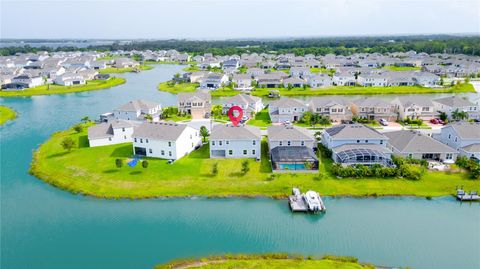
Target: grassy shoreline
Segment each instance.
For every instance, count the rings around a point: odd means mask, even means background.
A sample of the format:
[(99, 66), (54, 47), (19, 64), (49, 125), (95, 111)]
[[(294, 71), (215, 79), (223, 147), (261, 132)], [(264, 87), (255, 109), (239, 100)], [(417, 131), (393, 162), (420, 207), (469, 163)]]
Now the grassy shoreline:
[[(379, 87), (344, 86), (336, 86), (325, 88), (316, 89), (308, 88), (294, 88), (290, 89), (286, 88), (275, 88), (269, 89), (265, 88), (256, 88), (251, 94), (255, 96), (264, 97), (268, 96), (270, 90), (275, 90), (279, 91), (281, 96), (309, 96), (332, 95), (369, 95), (386, 94), (390, 95), (397, 94), (423, 94), (456, 93), (467, 93), (476, 92), (472, 84), (462, 84), (444, 88), (430, 88), (418, 86)], [(176, 94), (183, 92), (193, 92), (199, 85), (195, 83), (187, 83), (175, 84), (173, 85), (168, 82), (163, 82), (158, 85), (158, 90)], [(226, 87), (211, 91), (211, 95), (214, 97), (222, 97), (233, 96), (242, 92)]]
[(114, 77), (107, 80), (99, 80), (87, 81), (87, 84), (81, 85), (70, 86), (52, 85), (44, 85), (37, 87), (27, 89), (20, 91), (7, 91), (9, 92), (1, 91), (0, 93), (0, 97), (8, 97), (31, 96), (41, 95), (62, 94), (80, 92), (98, 90), (109, 88), (123, 84), (127, 81), (123, 78)]
[(196, 259), (182, 259), (176, 260), (163, 264), (155, 266), (155, 269), (174, 269), (203, 268), (208, 269), (245, 268), (243, 269), (254, 268), (258, 269), (267, 268), (282, 268), (325, 269), (329, 268), (346, 269), (377, 268), (373, 265), (368, 263), (360, 263), (356, 257), (326, 255), (319, 257), (297, 255), (278, 253), (271, 253), (269, 254), (227, 254), (220, 256), (214, 256)]
[(0, 105), (0, 126), (4, 125), (7, 122), (16, 118), (17, 116), (17, 115), (16, 111), (6, 106), (4, 106)]
[[(50, 184), (67, 191), (101, 198), (126, 199), (200, 197), (256, 197), (285, 198), (291, 191), (292, 187), (297, 186), (305, 190), (312, 189), (320, 192), (322, 196), (344, 197), (412, 196), (431, 197), (451, 195), (455, 193), (455, 186), (463, 185), (465, 189), (478, 189), (478, 181), (470, 180), (465, 173), (428, 172), (418, 181), (396, 178), (372, 178), (358, 179), (350, 178), (338, 179), (330, 173), (332, 164), (331, 159), (323, 159), (318, 173), (277, 174), (272, 177), (271, 168), (267, 155), (268, 149), (265, 142), (262, 143), (262, 159), (259, 163), (254, 160), (248, 160), (250, 171), (245, 174), (241, 174), (241, 159), (208, 159), (208, 146), (205, 146), (170, 165), (164, 160), (147, 158), (149, 165), (145, 170), (142, 166), (115, 168), (115, 160), (119, 158), (126, 162), (132, 155), (131, 143), (100, 147), (89, 148), (85, 129), (79, 134), (71, 129), (55, 133), (34, 153), (30, 173)], [(70, 152), (66, 152), (59, 144), (66, 137), (71, 137), (76, 143), (76, 147)], [(214, 163), (218, 163), (218, 175), (212, 175), (211, 170)]]
[[(98, 73), (103, 74), (120, 73), (133, 72), (136, 68), (129, 67), (123, 68), (108, 67), (104, 69), (100, 69)], [(149, 65), (141, 65), (137, 68), (142, 71), (147, 70), (151, 70), (153, 67)]]

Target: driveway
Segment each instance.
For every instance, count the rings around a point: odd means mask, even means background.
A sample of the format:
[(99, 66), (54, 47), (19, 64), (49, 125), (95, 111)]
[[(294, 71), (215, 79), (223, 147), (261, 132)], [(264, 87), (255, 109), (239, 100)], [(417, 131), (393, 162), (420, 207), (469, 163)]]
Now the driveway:
[(476, 92), (480, 92), (480, 81), (471, 81), (470, 83), (472, 84)]
[(212, 122), (208, 119), (196, 119), (198, 120), (193, 120), (186, 122), (182, 122), (184, 123), (191, 127), (196, 129), (200, 129), (201, 126), (205, 126), (210, 132), (211, 130), (211, 126), (214, 126), (219, 124), (221, 123), (216, 122)]

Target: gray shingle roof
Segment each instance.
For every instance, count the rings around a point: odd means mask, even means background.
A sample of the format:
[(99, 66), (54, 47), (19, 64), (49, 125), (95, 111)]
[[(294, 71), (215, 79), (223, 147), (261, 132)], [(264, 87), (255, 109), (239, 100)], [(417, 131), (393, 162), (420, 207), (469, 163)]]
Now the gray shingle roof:
[(111, 137), (113, 136), (113, 129), (122, 128), (135, 127), (137, 124), (133, 122), (124, 120), (113, 120), (113, 121), (97, 124), (92, 126), (88, 128), (88, 139), (97, 139)]
[(239, 94), (234, 96), (233, 96), (226, 99), (221, 103), (225, 104), (229, 104), (231, 103), (238, 104), (244, 104), (255, 103), (261, 100), (261, 98), (259, 97), (253, 96), (246, 94)]
[(400, 131), (388, 132), (384, 134), (389, 138), (389, 144), (399, 151), (403, 153), (453, 153), (456, 151), (454, 149), (432, 138), (415, 131), (409, 130), (402, 130)]
[(392, 105), (392, 104), (384, 100), (378, 98), (372, 97), (365, 97), (354, 101), (353, 103), (357, 105), (359, 107), (391, 107)]
[(443, 98), (435, 99), (434, 101), (441, 104), (451, 107), (458, 107), (475, 106), (475, 104), (466, 99), (453, 95), (455, 96), (451, 96)]
[(117, 108), (117, 110), (128, 111), (132, 111), (145, 110), (152, 109), (158, 106), (158, 104), (149, 101), (139, 100), (134, 100), (124, 104)]
[(480, 139), (480, 124), (476, 123), (460, 122), (454, 122), (446, 126), (451, 126), (456, 132), (459, 137), (463, 139)]
[(425, 96), (415, 95), (417, 96), (405, 96), (397, 97), (397, 99), (403, 107), (406, 107), (414, 105), (426, 107), (431, 107), (434, 105), (433, 104), (430, 98)]
[(475, 152), (480, 152), (480, 143), (474, 143), (476, 144), (472, 144), (461, 148), (464, 150), (464, 151), (472, 153)]
[(239, 125), (236, 127), (232, 125), (217, 125), (213, 127), (210, 137), (211, 140), (220, 139), (240, 140), (251, 139), (261, 139), (261, 133), (260, 128), (252, 126), (246, 125), (243, 126)]
[(211, 99), (211, 95), (208, 91), (204, 91), (200, 90), (192, 93), (180, 93), (178, 94), (178, 98), (180, 102), (185, 102), (189, 100), (193, 100), (197, 99), (197, 98), (206, 102), (209, 102)]
[(290, 98), (281, 98), (281, 99), (271, 102), (270, 105), (271, 106), (284, 108), (295, 107), (306, 107), (306, 105), (301, 101), (296, 99)]
[(349, 106), (351, 102), (345, 98), (343, 97), (336, 96), (332, 97), (315, 97), (311, 99), (310, 104), (312, 108), (325, 107), (329, 107), (335, 105), (339, 105), (347, 107)]
[(297, 127), (297, 126), (276, 125), (272, 125), (267, 128), (268, 132), (268, 139), (273, 141), (278, 140), (308, 140), (313, 141), (314, 137), (310, 134), (306, 128)]
[(376, 130), (361, 124), (342, 124), (337, 126), (329, 128), (325, 130), (333, 139), (388, 139), (384, 135), (380, 133)]
[(170, 122), (147, 122), (142, 124), (135, 128), (134, 132), (132, 136), (133, 137), (147, 138), (155, 140), (160, 140), (173, 141), (178, 139), (179, 137), (187, 127), (187, 125)]

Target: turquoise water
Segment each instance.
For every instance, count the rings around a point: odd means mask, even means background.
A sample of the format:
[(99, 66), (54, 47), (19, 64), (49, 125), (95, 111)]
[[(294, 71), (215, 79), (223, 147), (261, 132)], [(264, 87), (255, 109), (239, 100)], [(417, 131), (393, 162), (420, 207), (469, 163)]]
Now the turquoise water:
[(280, 169), (285, 170), (283, 169), (294, 170), (303, 170), (305, 169), (305, 165), (303, 164), (280, 164)]
[(480, 204), (459, 203), (448, 197), (428, 200), (410, 198), (355, 199), (351, 198), (325, 199), (328, 212), (324, 215), (291, 214), (285, 201), (265, 199), (195, 199), (120, 201), (104, 200), (70, 194), (46, 184), (27, 173), (33, 150), (54, 132), (69, 127), (87, 114), (91, 118), (131, 99), (140, 98), (162, 102), (165, 106), (174, 104), (175, 96), (154, 90), (158, 82), (169, 78), (181, 68), (163, 65), (152, 70), (137, 74), (125, 74), (127, 84), (109, 90), (63, 95), (0, 99), (1, 104), (10, 106), (19, 112), (19, 118), (1, 128), (1, 190), (1, 269), (39, 268), (44, 269), (82, 268), (103, 269), (151, 268), (155, 264), (178, 258), (226, 253), (285, 252), (319, 255), (330, 253), (338, 255), (351, 255), (375, 264), (419, 268), (451, 268), (480, 269)]

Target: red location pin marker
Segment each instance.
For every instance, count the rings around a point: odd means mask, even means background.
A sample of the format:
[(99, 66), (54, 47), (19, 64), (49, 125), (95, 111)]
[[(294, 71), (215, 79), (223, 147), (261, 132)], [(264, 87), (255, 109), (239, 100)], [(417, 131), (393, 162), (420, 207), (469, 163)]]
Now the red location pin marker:
[[(228, 110), (228, 114), (227, 114), (234, 126), (237, 126), (238, 124), (241, 120), (243, 116), (243, 110), (241, 107), (237, 106), (233, 106)], [(235, 110), (236, 111), (238, 111), (237, 116), (234, 115)]]

